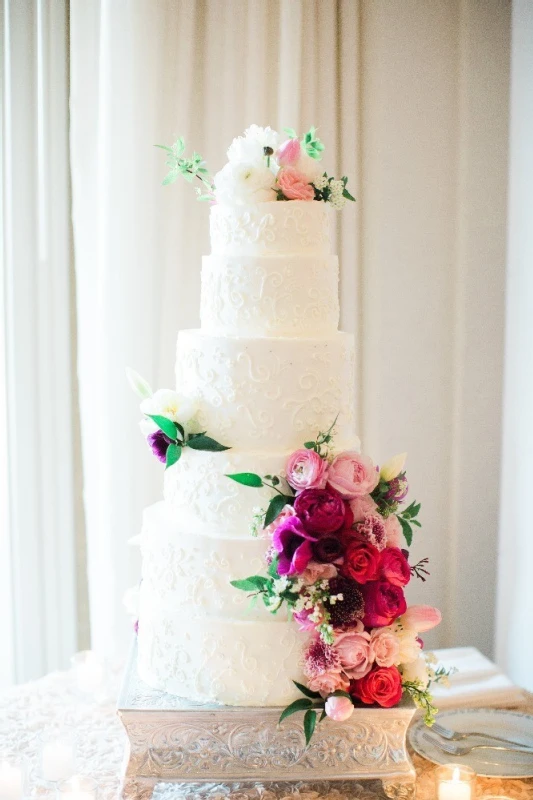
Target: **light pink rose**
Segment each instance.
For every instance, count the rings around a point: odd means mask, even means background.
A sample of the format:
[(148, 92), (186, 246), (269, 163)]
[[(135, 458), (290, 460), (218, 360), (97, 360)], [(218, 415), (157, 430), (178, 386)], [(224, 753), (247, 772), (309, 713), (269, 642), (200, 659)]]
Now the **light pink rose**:
[(334, 645), (335, 649), (339, 654), (341, 665), (346, 675), (351, 679), (360, 679), (370, 671), (372, 664), (372, 656), (370, 648), (370, 634), (364, 631), (360, 632), (355, 632), (349, 631), (339, 635), (336, 639)]
[(354, 523), (360, 522), (368, 515), (372, 515), (376, 513), (378, 508), (376, 503), (370, 495), (363, 495), (350, 501), (349, 505), (354, 517)]
[(352, 701), (348, 698), (343, 696), (332, 696), (327, 699), (325, 705), (325, 712), (328, 717), (335, 721), (340, 722), (347, 720), (353, 714), (354, 708)]
[(378, 628), (371, 631), (370, 640), (370, 648), (372, 656), (378, 665), (384, 667), (388, 667), (399, 663), (400, 645), (398, 637), (389, 626), (384, 628)]
[(289, 458), (286, 465), (286, 479), (293, 489), (298, 493), (306, 489), (315, 488), (322, 489), (326, 486), (327, 473), (329, 465), (327, 461), (319, 456), (315, 451), (306, 449), (300, 449), (293, 453)]
[(328, 482), (345, 500), (351, 500), (371, 493), (379, 481), (379, 474), (370, 458), (354, 451), (346, 451), (335, 458), (330, 466), (328, 476)]
[(349, 685), (349, 680), (339, 672), (325, 672), (310, 679), (307, 685), (311, 691), (319, 692), (323, 696), (327, 696), (338, 690), (348, 691)]
[(423, 633), (437, 626), (441, 621), (441, 612), (436, 608), (425, 605), (415, 605), (408, 608), (401, 617), (401, 622), (403, 626), (418, 633)]
[(267, 537), (272, 536), (276, 529), (281, 526), (284, 521), (290, 517), (295, 515), (294, 509), (291, 505), (287, 505), (283, 507), (283, 508), (277, 518), (269, 525), (263, 530), (262, 535), (263, 537)]
[(401, 549), (403, 540), (402, 529), (399, 521), (396, 515), (390, 514), (384, 521), (386, 537), (386, 547), (396, 547)]
[(281, 167), (277, 175), (277, 185), (287, 199), (292, 200), (297, 200), (310, 201), (314, 200), (314, 189), (306, 177), (295, 168), (291, 166)]
[(338, 570), (333, 564), (314, 562), (316, 561), (311, 561), (300, 577), (306, 584), (311, 585), (320, 580), (333, 578), (337, 576)]
[(299, 140), (296, 138), (288, 140), (282, 144), (275, 154), (276, 159), (279, 165), (283, 167), (290, 166), (295, 166), (300, 158), (301, 152), (301, 148)]

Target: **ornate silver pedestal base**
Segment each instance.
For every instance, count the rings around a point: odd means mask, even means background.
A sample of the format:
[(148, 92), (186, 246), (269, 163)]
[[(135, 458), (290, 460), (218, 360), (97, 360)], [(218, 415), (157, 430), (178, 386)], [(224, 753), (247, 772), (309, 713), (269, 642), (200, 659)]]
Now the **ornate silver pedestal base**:
[[(117, 707), (129, 741), (123, 788), (123, 798), (149, 800), (156, 784), (176, 782), (237, 785), (240, 791), (259, 782), (287, 795), (286, 784), (302, 781), (325, 793), (331, 789), (331, 781), (339, 781), (346, 787), (346, 781), (381, 780), (386, 797), (396, 800), (410, 800), (415, 797), (415, 772), (406, 749), (406, 731), (416, 708), (408, 701), (393, 709), (367, 708), (356, 710), (348, 721), (339, 724), (326, 719), (317, 727), (310, 745), (306, 748), (301, 715), (294, 715), (278, 726), (280, 708), (234, 707), (195, 703), (151, 689), (138, 678), (136, 666), (136, 648), (133, 648)], [(194, 787), (193, 794), (198, 795), (198, 787)]]

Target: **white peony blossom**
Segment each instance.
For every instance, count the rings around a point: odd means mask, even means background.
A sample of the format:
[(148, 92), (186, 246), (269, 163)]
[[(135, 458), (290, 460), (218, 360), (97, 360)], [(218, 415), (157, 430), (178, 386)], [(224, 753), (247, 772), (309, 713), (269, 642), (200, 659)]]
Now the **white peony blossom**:
[(193, 418), (197, 410), (195, 402), (189, 398), (169, 389), (160, 389), (154, 393), (152, 397), (145, 399), (140, 406), (141, 412), (147, 415), (157, 415), (166, 417), (174, 421), (183, 424)]
[(278, 149), (280, 141), (279, 134), (269, 127), (264, 128), (256, 125), (251, 125), (245, 132), (244, 136), (238, 137), (234, 139), (227, 152), (228, 158), (231, 163), (242, 164), (242, 163), (259, 165), (264, 164), (264, 147), (271, 147), (274, 152)]
[(214, 176), (215, 196), (218, 203), (229, 205), (243, 205), (253, 203), (272, 201), (276, 200), (277, 196), (274, 189), (275, 177), (271, 170), (262, 165), (256, 166), (252, 163), (237, 163), (229, 162)]
[(429, 678), (427, 666), (424, 656), (420, 654), (417, 659), (401, 667), (403, 679), (406, 681), (416, 682), (420, 682), (425, 690), (429, 682)]

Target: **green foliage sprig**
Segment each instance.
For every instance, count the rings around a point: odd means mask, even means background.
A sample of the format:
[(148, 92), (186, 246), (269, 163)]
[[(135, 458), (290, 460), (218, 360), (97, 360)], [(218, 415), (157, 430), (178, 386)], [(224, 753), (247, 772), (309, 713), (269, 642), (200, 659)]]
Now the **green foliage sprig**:
[[(417, 517), (420, 511), (421, 504), (414, 501), (403, 510), (399, 510), (400, 502), (387, 497), (390, 487), (390, 482), (386, 481), (381, 478), (378, 485), (371, 494), (378, 507), (379, 512), (385, 519), (392, 514), (396, 514), (402, 528), (403, 534), (409, 548), (412, 544), (413, 532), (413, 526), (420, 528), (423, 527)], [(405, 473), (403, 472), (397, 477), (405, 479)]]
[(163, 181), (163, 185), (167, 185), (176, 181), (180, 175), (191, 184), (195, 178), (201, 181), (207, 192), (198, 189), (197, 192), (199, 200), (207, 200), (212, 199), (212, 193), (214, 188), (212, 180), (206, 167), (204, 159), (195, 151), (190, 159), (183, 156), (185, 149), (185, 142), (184, 137), (179, 137), (173, 145), (169, 147), (165, 145), (156, 145), (156, 147), (164, 150), (167, 154), (166, 166), (170, 169)]
[(269, 525), (279, 516), (285, 505), (293, 505), (295, 500), (295, 496), (293, 491), (289, 484), (278, 476), (266, 475), (262, 477), (255, 473), (241, 473), (227, 474), (226, 476), (239, 484), (254, 488), (261, 488), (266, 486), (274, 490), (275, 494), (270, 501), (265, 515), (263, 528), (265, 528)]
[(327, 458), (329, 455), (329, 450), (335, 434), (335, 428), (338, 418), (338, 413), (334, 421), (327, 431), (323, 432), (319, 432), (315, 441), (309, 441), (304, 443), (304, 448), (314, 451), (323, 458)]
[[(300, 140), (300, 144), (310, 157), (316, 160), (321, 160), (325, 146), (316, 134), (317, 130), (315, 126), (311, 126), (309, 130)], [(298, 138), (298, 135), (293, 128), (284, 128), (284, 132), (292, 139)]]
[(147, 415), (157, 426), (171, 441), (166, 452), (166, 468), (168, 468), (176, 463), (180, 459), (184, 446), (198, 451), (219, 452), (231, 449), (221, 444), (214, 439), (206, 435), (206, 432), (196, 433), (187, 433), (181, 424), (160, 415)]

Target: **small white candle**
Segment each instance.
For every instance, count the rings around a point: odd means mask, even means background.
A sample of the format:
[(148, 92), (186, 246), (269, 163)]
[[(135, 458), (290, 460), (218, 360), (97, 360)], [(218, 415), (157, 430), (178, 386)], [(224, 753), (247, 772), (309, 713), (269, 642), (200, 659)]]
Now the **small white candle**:
[(23, 784), (24, 786), (23, 772), (21, 767), (12, 765), (5, 761), (0, 763), (0, 796), (1, 800), (20, 800), (23, 796)]
[(73, 744), (63, 741), (49, 741), (43, 745), (42, 756), (42, 767), (43, 777), (45, 781), (56, 782), (63, 780), (73, 775), (75, 771), (75, 749)]
[(440, 781), (438, 788), (438, 800), (472, 800), (472, 793), (471, 784), (461, 779), (460, 768), (455, 767), (451, 779)]
[(96, 800), (96, 783), (91, 779), (84, 776), (75, 776), (70, 779), (59, 783), (57, 789), (57, 800)]

